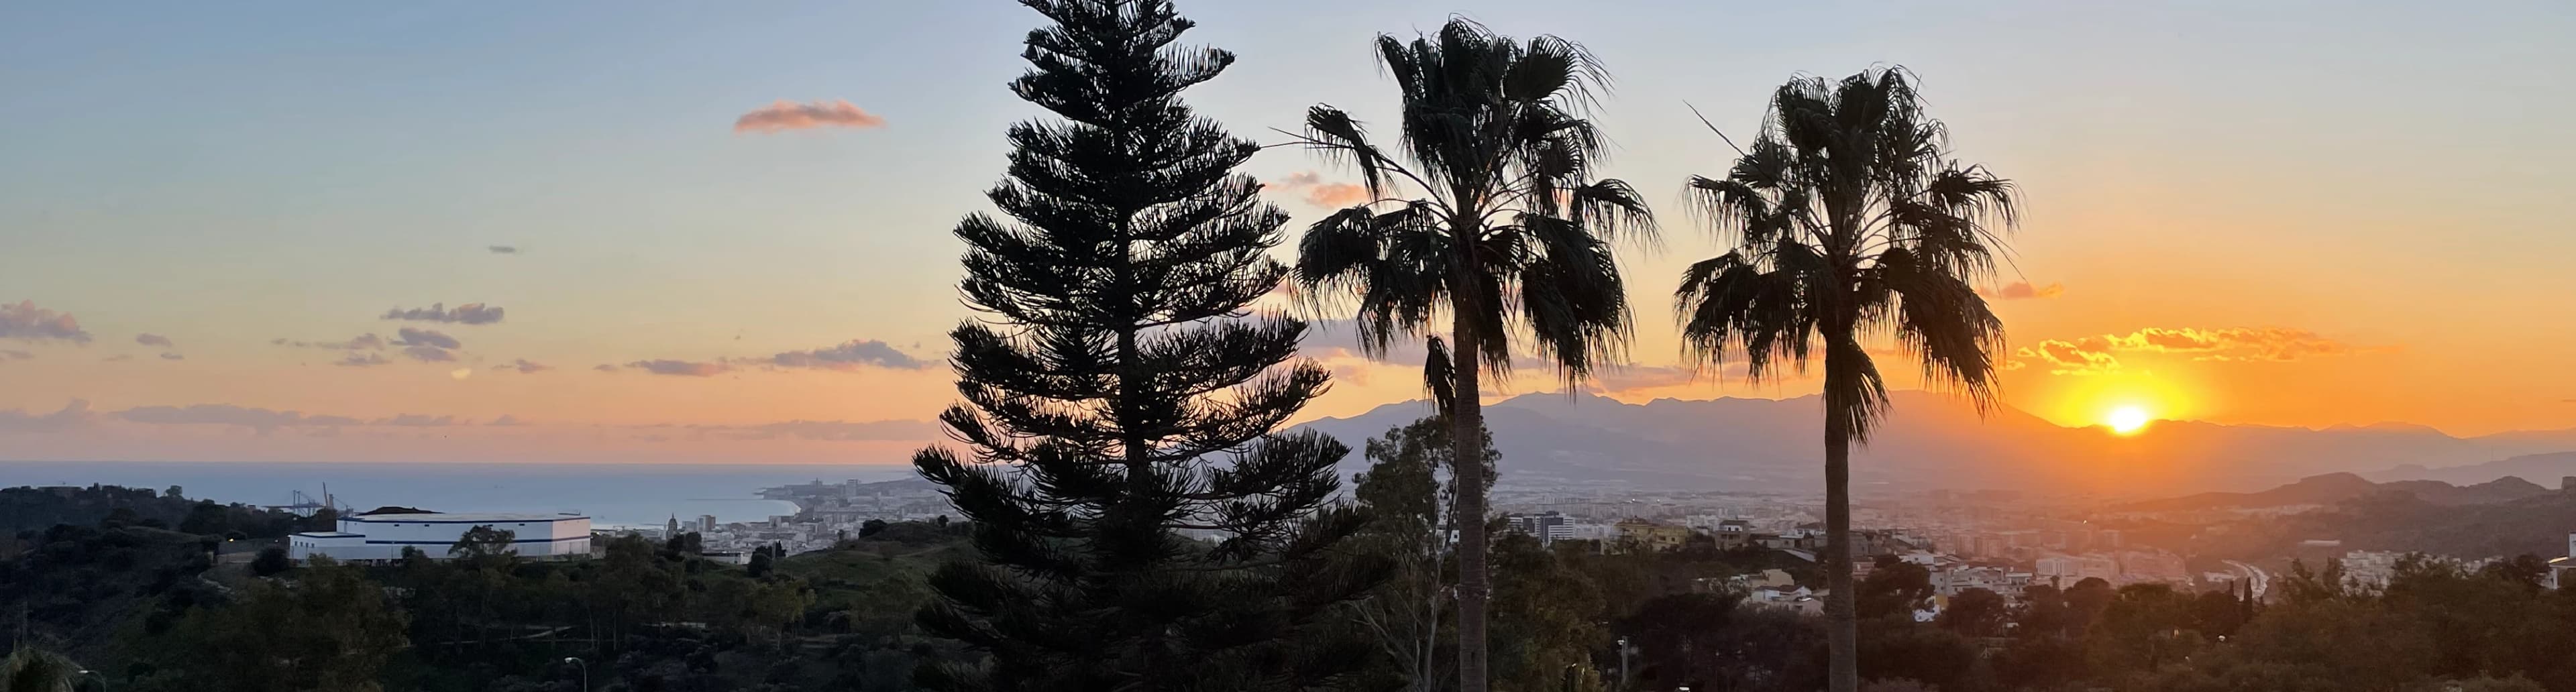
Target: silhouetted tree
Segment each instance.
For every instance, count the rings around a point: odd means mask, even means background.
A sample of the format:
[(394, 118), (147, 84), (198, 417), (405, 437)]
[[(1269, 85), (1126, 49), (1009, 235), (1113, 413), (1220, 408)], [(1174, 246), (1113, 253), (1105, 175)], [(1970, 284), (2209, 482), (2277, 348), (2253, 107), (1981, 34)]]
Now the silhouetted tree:
[(1858, 585), (1857, 612), (1862, 619), (1898, 616), (1910, 617), (1913, 612), (1926, 606), (1935, 593), (1929, 579), (1929, 571), (1923, 566), (1904, 562), (1888, 555), (1877, 560), (1870, 575)]
[(250, 565), (254, 576), (271, 576), (285, 571), (293, 566), (285, 548), (272, 546), (259, 550)]
[[(1435, 342), (1426, 377), (1450, 414), (1460, 486), (1457, 515), (1473, 518), (1486, 514), (1481, 458), (1481, 380), (1487, 367), (1498, 379), (1508, 374), (1515, 332), (1535, 335), (1530, 347), (1555, 366), (1570, 388), (1625, 343), (1630, 324), (1624, 289), (1607, 239), (1623, 226), (1651, 230), (1651, 217), (1639, 196), (1620, 180), (1592, 180), (1592, 166), (1604, 157), (1603, 139), (1583, 114), (1606, 79), (1594, 57), (1577, 45), (1549, 35), (1520, 43), (1464, 19), (1454, 19), (1436, 34), (1406, 42), (1388, 34), (1378, 37), (1378, 53), (1402, 100), (1399, 149), (1381, 149), (1366, 138), (1358, 121), (1330, 105), (1310, 108), (1300, 143), (1357, 167), (1371, 201), (1339, 211), (1312, 226), (1300, 245), (1297, 278), (1316, 308), (1348, 300), (1355, 301), (1362, 349), (1380, 354), (1397, 338), (1430, 337), (1440, 331), (1434, 316), (1447, 314), (1449, 342)], [(1490, 587), (1484, 524), (1471, 519), (1460, 523), (1459, 639), (1461, 692), (1487, 691), (1487, 605)]]
[(2011, 617), (2008, 602), (2000, 595), (1985, 588), (1972, 588), (1963, 590), (1953, 597), (1937, 619), (1939, 625), (1965, 636), (1976, 637), (1988, 637), (2002, 634)]
[[(1442, 680), (1454, 677), (1454, 612), (1450, 609), (1455, 547), (1452, 540), (1455, 475), (1444, 470), (1452, 460), (1449, 440), (1452, 430), (1444, 417), (1434, 415), (1368, 440), (1363, 453), (1372, 465), (1357, 477), (1353, 495), (1369, 526), (1354, 539), (1353, 550), (1392, 558), (1392, 574), (1363, 601), (1353, 605), (1354, 620), (1394, 663), (1400, 677), (1411, 692), (1430, 692), (1447, 689)], [(1498, 455), (1487, 443), (1484, 464), (1489, 471)]]
[(869, 519), (862, 523), (859, 534), (861, 538), (871, 537), (885, 530), (888, 525), (888, 523), (880, 519)]
[(1849, 446), (1864, 442), (1887, 411), (1886, 388), (1862, 338), (1883, 333), (1920, 362), (1927, 382), (1964, 392), (1983, 412), (1995, 402), (1995, 370), (1990, 353), (2003, 343), (2003, 328), (1971, 283), (1992, 273), (1999, 225), (2010, 226), (2017, 213), (2010, 182), (1948, 157), (1945, 127), (1927, 116), (1907, 72), (1885, 68), (1838, 80), (1798, 78), (1775, 90), (1765, 126), (1724, 179), (1692, 178), (1694, 196), (1735, 249), (1689, 267), (1677, 295), (1686, 345), (1712, 366), (1731, 353), (1744, 357), (1750, 380), (1776, 376), (1784, 364), (1803, 370), (1820, 345), (1824, 362), (1827, 614), (1832, 662), (1831, 691), (1857, 690), (1855, 596), (1850, 559)]
[(80, 681), (83, 671), (79, 665), (70, 659), (54, 653), (21, 645), (9, 653), (5, 659), (0, 659), (0, 692), (73, 692)]
[[(926, 666), (918, 682), (939, 690), (1262, 689), (1310, 686), (1358, 658), (1297, 636), (1321, 610), (1354, 596), (1366, 583), (1327, 569), (1326, 551), (1359, 527), (1356, 514), (1327, 506), (1346, 447), (1317, 433), (1272, 433), (1327, 386), (1328, 372), (1310, 361), (1289, 365), (1306, 325), (1290, 318), (1244, 316), (1253, 301), (1277, 288), (1287, 269), (1267, 256), (1287, 216), (1259, 198), (1260, 183), (1233, 170), (1261, 149), (1191, 111), (1179, 92), (1216, 76), (1234, 60), (1228, 52), (1173, 44), (1192, 25), (1163, 0), (1023, 0), (1053, 23), (1028, 33), (1024, 56), (1034, 67), (1010, 86), (1017, 95), (1063, 118), (1011, 126), (1009, 178), (987, 195), (1010, 221), (977, 214), (954, 229), (967, 248), (961, 292), (984, 316), (952, 331), (961, 403), (940, 416), (972, 456), (934, 447), (914, 457), (920, 474), (945, 488), (972, 528), (982, 562), (948, 564), (931, 578), (940, 599), (919, 616), (924, 630), (992, 653), (989, 667)], [(1206, 544), (1182, 536), (1184, 529), (1206, 532)]]

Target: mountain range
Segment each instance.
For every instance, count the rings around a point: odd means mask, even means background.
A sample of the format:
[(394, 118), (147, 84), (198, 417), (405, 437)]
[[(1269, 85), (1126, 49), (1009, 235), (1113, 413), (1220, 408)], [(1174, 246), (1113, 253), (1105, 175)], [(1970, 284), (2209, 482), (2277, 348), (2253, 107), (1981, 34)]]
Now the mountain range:
[[(2161, 420), (2132, 436), (2115, 435), (2102, 427), (2063, 427), (2009, 406), (1979, 413), (1963, 400), (1927, 391), (1891, 391), (1893, 409), (1867, 445), (1854, 449), (1853, 473), (1857, 493), (1934, 489), (2022, 489), (2142, 498), (2196, 491), (2253, 491), (2332, 472), (2358, 473), (2380, 481), (2437, 480), (2468, 486), (2514, 475), (2551, 488), (2576, 471), (2576, 429), (2455, 437), (2422, 425), (2386, 424), (2319, 429)], [(1595, 394), (1525, 394), (1486, 405), (1486, 420), (1501, 453), (1502, 483), (1619, 482), (1662, 489), (1814, 492), (1821, 484), (1823, 421), (1821, 398), (1662, 400), (1635, 405)], [(1304, 425), (1360, 448), (1363, 441), (1431, 413), (1427, 401), (1386, 404), (1358, 416), (1317, 420)], [(1344, 462), (1345, 472), (1364, 469), (1368, 461), (1355, 454)]]

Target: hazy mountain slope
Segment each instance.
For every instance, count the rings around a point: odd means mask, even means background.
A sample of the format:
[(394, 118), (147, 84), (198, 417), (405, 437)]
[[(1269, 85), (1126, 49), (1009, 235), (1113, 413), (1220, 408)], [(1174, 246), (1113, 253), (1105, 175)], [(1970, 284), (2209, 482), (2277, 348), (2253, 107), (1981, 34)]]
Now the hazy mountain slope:
[[(2576, 476), (2576, 451), (2540, 454), (2529, 454), (2474, 464), (2429, 468), (2420, 464), (2407, 464), (2370, 474), (2374, 478), (2382, 480), (2427, 480), (2451, 483), (2473, 483), (2506, 476), (2518, 477), (2549, 487), (2558, 487), (2564, 477)], [(2488, 436), (2479, 440), (2493, 439), (2500, 436)]]
[[(2375, 471), (2405, 465), (2460, 470), (2442, 480), (2458, 484), (2484, 483), (2509, 474), (2470, 467), (2517, 454), (2576, 450), (2576, 444), (2547, 434), (2455, 438), (2426, 427), (2395, 424), (2318, 429), (2161, 421), (2136, 436), (2114, 436), (2101, 427), (2062, 427), (2013, 408), (1999, 408), (1981, 416), (1962, 400), (1923, 391), (1897, 391), (1892, 414), (1867, 445), (1855, 450), (1855, 480), (1861, 489), (2016, 488), (2138, 496), (2212, 490), (2254, 491), (2326, 473)], [(1620, 481), (1678, 488), (1806, 492), (1821, 483), (1822, 413), (1819, 398), (1676, 400), (1631, 404), (1596, 395), (1530, 394), (1492, 403), (1487, 409), (1507, 483), (1543, 480)], [(1358, 448), (1366, 439), (1429, 414), (1429, 405), (1418, 401), (1385, 405), (1361, 415), (1307, 423)], [(1366, 467), (1356, 453), (1345, 465), (1346, 472)], [(2554, 486), (2556, 474), (2540, 481)]]
[(2338, 472), (2304, 478), (2290, 484), (2258, 492), (2210, 492), (2123, 505), (2120, 509), (2128, 511), (2173, 511), (2231, 507), (2252, 508), (2303, 505), (2328, 505), (2382, 493), (2404, 493), (2430, 504), (2448, 506), (2507, 502), (2550, 493), (2548, 489), (2519, 478), (2506, 478), (2473, 485), (2461, 486), (2435, 481), (2416, 480), (2374, 483), (2357, 474)]

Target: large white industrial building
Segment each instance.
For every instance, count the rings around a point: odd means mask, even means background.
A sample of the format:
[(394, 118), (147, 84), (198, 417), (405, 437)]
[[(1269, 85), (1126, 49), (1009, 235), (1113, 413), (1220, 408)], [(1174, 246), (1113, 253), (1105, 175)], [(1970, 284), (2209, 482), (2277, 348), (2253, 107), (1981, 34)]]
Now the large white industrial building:
[(295, 533), (289, 537), (289, 557), (300, 561), (319, 555), (343, 561), (380, 561), (400, 559), (404, 548), (414, 548), (434, 559), (446, 559), (449, 551), (468, 531), (481, 525), (513, 533), (513, 546), (520, 557), (543, 560), (590, 556), (591, 521), (589, 517), (567, 514), (451, 513), (416, 513), (352, 516), (339, 518), (336, 531)]

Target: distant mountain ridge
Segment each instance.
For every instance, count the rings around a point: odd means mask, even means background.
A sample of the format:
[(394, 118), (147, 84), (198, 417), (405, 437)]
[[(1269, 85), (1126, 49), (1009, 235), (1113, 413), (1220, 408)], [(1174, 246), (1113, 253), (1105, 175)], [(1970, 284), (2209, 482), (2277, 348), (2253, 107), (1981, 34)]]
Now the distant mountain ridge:
[[(2210, 490), (2255, 491), (2331, 472), (2365, 473), (2391, 481), (2437, 474), (2450, 483), (2476, 484), (2515, 474), (2554, 487), (2559, 475), (2576, 475), (2576, 430), (2523, 432), (2461, 438), (2419, 425), (2385, 424), (2324, 429), (2161, 421), (2135, 436), (2117, 436), (2100, 427), (2064, 427), (2010, 407), (1999, 407), (1982, 416), (1960, 399), (1923, 391), (1892, 391), (1894, 410), (1868, 445), (1855, 449), (1855, 489), (1861, 493), (1940, 488), (2010, 488), (2086, 492), (2132, 497)], [(1821, 485), (1822, 407), (1819, 396), (1778, 399), (1657, 400), (1635, 405), (1593, 394), (1544, 393), (1518, 396), (1487, 405), (1486, 418), (1502, 453), (1503, 482), (1617, 481), (1662, 488), (1812, 492)], [(1320, 419), (1300, 426), (1326, 432), (1357, 448), (1367, 439), (1431, 413), (1426, 401), (1386, 404), (1356, 417)], [(2483, 478), (2485, 465), (2523, 454), (2541, 458)], [(1356, 453), (1344, 463), (1346, 473), (1366, 467)]]
[(2179, 497), (2132, 503), (2118, 507), (2128, 511), (2168, 511), (2225, 508), (2253, 508), (2307, 505), (2330, 505), (2381, 493), (2403, 493), (2429, 504), (2446, 506), (2501, 503), (2552, 493), (2550, 489), (2518, 477), (2508, 477), (2465, 486), (2430, 480), (2408, 480), (2374, 483), (2357, 474), (2339, 472), (2304, 478), (2290, 484), (2258, 492), (2208, 492)]

